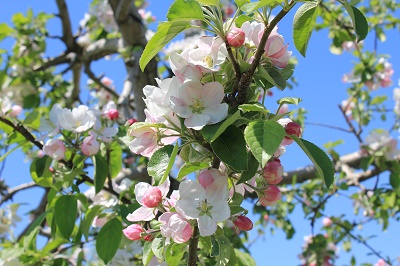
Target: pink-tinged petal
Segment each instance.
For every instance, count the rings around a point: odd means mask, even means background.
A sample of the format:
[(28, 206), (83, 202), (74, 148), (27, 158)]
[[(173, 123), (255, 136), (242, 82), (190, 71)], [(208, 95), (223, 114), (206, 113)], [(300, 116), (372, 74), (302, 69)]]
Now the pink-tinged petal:
[(180, 55), (179, 54), (175, 52), (171, 52), (170, 55), (169, 60), (171, 68), (171, 70), (175, 73), (176, 70), (180, 70), (183, 66), (187, 65), (188, 61)]
[(228, 112), (228, 105), (225, 103), (221, 103), (223, 104), (219, 104), (207, 107), (204, 111), (203, 109), (203, 114), (207, 114), (210, 118), (208, 123), (206, 124), (213, 124), (217, 123), (221, 121), (227, 116)]
[(292, 51), (289, 51), (285, 53), (285, 55), (278, 59), (272, 59), (273, 62), (277, 67), (284, 68), (286, 67), (290, 58), (292, 54)]
[(269, 56), (272, 59), (279, 59), (285, 55), (287, 51), (288, 45), (288, 44), (286, 45), (280, 50), (276, 53)]
[(218, 82), (209, 82), (211, 83), (206, 83), (203, 87), (201, 98), (203, 99), (205, 106), (209, 106), (221, 103), (225, 95), (224, 92), (223, 86)]
[(190, 224), (187, 224), (185, 228), (179, 233), (181, 234), (175, 234), (173, 238), (174, 242), (179, 243), (183, 243), (188, 241), (192, 237), (193, 231), (192, 226), (191, 228)]
[(181, 199), (176, 202), (176, 206), (175, 207), (178, 213), (189, 219), (195, 219), (199, 217), (200, 215), (200, 210), (196, 209), (200, 206), (201, 202), (201, 201), (196, 199), (184, 200)]
[(198, 220), (199, 232), (201, 236), (209, 236), (216, 232), (217, 228), (217, 223), (210, 217), (206, 215), (203, 215), (198, 218)]
[(273, 35), (268, 38), (265, 49), (266, 50), (265, 53), (269, 56), (273, 55), (281, 50), (284, 46), (284, 41), (283, 37), (279, 34), (275, 34), (277, 35)]
[(211, 47), (213, 43), (214, 39), (214, 37), (210, 36), (203, 36), (199, 38), (198, 45), (199, 48), (206, 51), (211, 51)]
[(202, 95), (203, 87), (202, 83), (197, 79), (191, 77), (185, 80), (185, 81), (180, 88), (179, 94), (179, 98), (186, 104), (189, 105), (193, 104), (193, 99), (201, 99)]
[(155, 218), (155, 214), (154, 213), (156, 210), (152, 208), (142, 207), (141, 207), (137, 209), (132, 213), (130, 214), (126, 217), (127, 220), (132, 222), (145, 221), (149, 221)]
[(170, 99), (171, 103), (171, 107), (173, 111), (174, 112), (178, 115), (183, 118), (187, 118), (191, 116), (192, 116), (192, 111), (190, 107), (185, 102), (178, 98), (173, 96), (171, 96)]
[(139, 182), (141, 183), (136, 184), (134, 189), (135, 195), (137, 202), (141, 205), (143, 205), (143, 201), (142, 200), (144, 195), (146, 191), (152, 187), (150, 184), (143, 182)]
[(227, 220), (231, 215), (230, 209), (228, 204), (227, 201), (224, 201), (223, 200), (216, 202), (214, 201), (212, 205), (213, 207), (210, 211), (211, 215), (213, 220), (217, 222), (221, 222)]
[(225, 202), (229, 199), (229, 194), (227, 178), (226, 176), (218, 178), (215, 181), (208, 186), (205, 192), (205, 196), (210, 205), (214, 206), (214, 202)]
[(166, 197), (168, 192), (169, 192), (170, 182), (169, 178), (167, 178), (163, 183), (158, 186), (158, 188), (161, 192), (163, 197)]
[(209, 123), (210, 119), (210, 116), (206, 114), (202, 114), (194, 113), (193, 114), (190, 118), (185, 119), (184, 123), (186, 127), (195, 129), (196, 130), (201, 130), (205, 125)]
[(203, 187), (197, 182), (192, 180), (188, 180), (183, 182), (179, 185), (179, 194), (181, 199), (186, 199), (191, 200), (197, 198), (202, 199), (200, 200), (204, 199), (204, 195), (205, 191)]

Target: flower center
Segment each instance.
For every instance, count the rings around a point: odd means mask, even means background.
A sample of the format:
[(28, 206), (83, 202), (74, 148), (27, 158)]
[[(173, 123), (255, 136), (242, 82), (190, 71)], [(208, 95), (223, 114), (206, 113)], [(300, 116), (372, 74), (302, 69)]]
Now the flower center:
[(204, 104), (204, 102), (198, 99), (194, 99), (193, 97), (192, 101), (192, 105), (189, 105), (189, 106), (192, 110), (193, 113), (197, 113), (201, 114), (203, 109), (205, 109)]
[(210, 209), (211, 211), (213, 207), (214, 206), (209, 206), (206, 199), (201, 203), (200, 203), (198, 208), (197, 208), (200, 212), (200, 216), (206, 215), (210, 217), (211, 217)]
[(203, 59), (203, 60), (206, 65), (211, 68), (212, 66), (213, 68), (213, 61), (210, 55), (209, 55), (207, 56)]

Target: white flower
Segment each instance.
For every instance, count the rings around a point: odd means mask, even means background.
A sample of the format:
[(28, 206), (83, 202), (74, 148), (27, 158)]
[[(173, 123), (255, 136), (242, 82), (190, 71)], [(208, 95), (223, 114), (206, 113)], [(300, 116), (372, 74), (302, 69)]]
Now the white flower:
[(66, 108), (62, 109), (61, 113), (58, 118), (60, 126), (66, 130), (71, 131), (75, 133), (80, 133), (92, 128), (96, 121), (96, 117), (94, 113), (85, 105), (81, 105), (76, 108), (70, 110)]
[(397, 147), (397, 140), (396, 140), (391, 137), (389, 132), (385, 130), (375, 130), (370, 133), (370, 135), (366, 137), (366, 143), (369, 147), (371, 150), (375, 152), (380, 150), (383, 149), (384, 155), (387, 160), (394, 160), (399, 157), (400, 153), (400, 151)]
[(188, 219), (197, 219), (199, 230), (201, 236), (208, 236), (213, 234), (217, 228), (217, 222), (221, 222), (227, 220), (230, 216), (230, 209), (228, 203), (229, 194), (227, 178), (228, 177), (224, 176), (216, 179), (205, 189), (197, 182), (192, 180), (188, 180), (181, 183), (179, 189), (181, 199), (176, 202), (176, 208), (178, 212)]
[(184, 124), (189, 128), (199, 130), (204, 126), (208, 124), (214, 124), (220, 122), (227, 116), (228, 110), (228, 105), (225, 103), (221, 103), (224, 97), (224, 90), (222, 85), (217, 82), (211, 82), (203, 85), (200, 81), (194, 78), (187, 78), (179, 90), (179, 96), (177, 97), (171, 96), (170, 98), (173, 111), (185, 120)]
[(49, 120), (45, 119), (46, 118), (41, 117), (39, 131), (42, 132), (48, 132), (48, 134), (39, 139), (43, 139), (47, 137), (47, 135), (51, 137), (53, 137), (59, 133), (60, 128), (59, 117), (62, 111), (62, 107), (58, 104), (54, 104), (52, 108), (49, 113)]

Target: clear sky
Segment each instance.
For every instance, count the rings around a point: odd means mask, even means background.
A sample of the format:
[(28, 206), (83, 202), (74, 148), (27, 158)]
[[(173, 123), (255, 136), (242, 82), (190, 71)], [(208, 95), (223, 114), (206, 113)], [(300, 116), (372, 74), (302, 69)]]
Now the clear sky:
[[(273, 111), (276, 107), (275, 101), (282, 97), (300, 97), (304, 100), (300, 105), (308, 110), (308, 121), (328, 124), (342, 127), (346, 127), (345, 121), (341, 116), (338, 106), (346, 97), (345, 91), (348, 85), (342, 83), (341, 78), (345, 73), (350, 72), (354, 59), (349, 53), (338, 56), (331, 54), (328, 49), (330, 44), (327, 31), (315, 32), (314, 31), (305, 60), (295, 49), (291, 35), (291, 25), (294, 11), (279, 24), (279, 33), (285, 37), (285, 41), (289, 43), (289, 48), (298, 59), (299, 63), (295, 72), (295, 76), (299, 84), (293, 91), (288, 89), (283, 92), (274, 89), (274, 96), (266, 101), (267, 108)], [(251, 247), (252, 254), (256, 259), (258, 265), (300, 265), (297, 255), (301, 252), (303, 236), (311, 234), (311, 229), (299, 206), (291, 217), (297, 231), (293, 239), (288, 242), (279, 230), (272, 237), (267, 226), (265, 236), (254, 243)], [(358, 233), (367, 236), (374, 234), (380, 236), (369, 242), (374, 248), (393, 258), (400, 255), (400, 249), (398, 244), (400, 225), (394, 221), (387, 232), (381, 232), (381, 225), (371, 224)], [(360, 148), (354, 136), (343, 132), (316, 126), (308, 125), (305, 129), (303, 137), (320, 146), (325, 143), (339, 139), (344, 139), (345, 144), (338, 147), (339, 153), (353, 152)], [(47, 0), (19, 0), (9, 2), (3, 1), (0, 10), (0, 22), (10, 22), (12, 14), (19, 12), (26, 12), (27, 8), (31, 6), (35, 13), (41, 11), (57, 13), (55, 1)], [(399, 78), (400, 52), (400, 37), (398, 32), (391, 31), (386, 42), (379, 45), (378, 53), (391, 54), (391, 62), (395, 71), (393, 78), (393, 85), (388, 88), (380, 89), (376, 94), (384, 93), (392, 100), (392, 90), (397, 84)], [(29, 162), (23, 162), (23, 156), (16, 151), (7, 161), (7, 165), (2, 177), (11, 186), (30, 181), (29, 168)], [(99, 74), (104, 73), (114, 81), (118, 89), (122, 88), (125, 72), (121, 61), (116, 62), (112, 60), (95, 64), (94, 71)], [(282, 158), (282, 163), (287, 171), (310, 164), (308, 158), (294, 145), (290, 145), (286, 154)], [(337, 265), (349, 265), (351, 254), (356, 255), (358, 263), (363, 262), (375, 263), (378, 259), (374, 256), (366, 256), (368, 250), (362, 246), (354, 243), (352, 251), (350, 255), (341, 250), (338, 255)], [(67, 0), (73, 28), (77, 30), (79, 22), (88, 8), (90, 1), (86, 0)], [(352, 206), (350, 200), (338, 198), (328, 205), (325, 213), (337, 215), (344, 211), (348, 214), (352, 214)], [(36, 206), (38, 200), (35, 196), (42, 193), (40, 189), (32, 189), (28, 197), (26, 193), (18, 194), (15, 198), (15, 202), (24, 202), (28, 204), (21, 209), (20, 215)], [(150, 9), (160, 22), (165, 20), (165, 14), (172, 0), (148, 0)], [(57, 41), (52, 41), (48, 48), (48, 54), (53, 56), (59, 54), (64, 47)], [(60, 35), (60, 21), (55, 18), (49, 21), (51, 35)], [(12, 44), (9, 39), (0, 44), (0, 48), (9, 48)], [(366, 47), (371, 47), (373, 42), (370, 36), (365, 42)], [(387, 175), (383, 175), (380, 182), (388, 183)], [(393, 108), (393, 101), (390, 99), (388, 108)], [(380, 122), (376, 120), (375, 127), (383, 126)], [(389, 113), (388, 120), (393, 122), (393, 118)], [(107, 65), (114, 64), (119, 66), (114, 68)], [(317, 221), (316, 229), (320, 227), (321, 223)], [(255, 232), (251, 232), (251, 237), (255, 237)], [(86, 75), (82, 83), (86, 84)], [(372, 187), (373, 183), (365, 185)], [(364, 138), (369, 130), (363, 134)]]

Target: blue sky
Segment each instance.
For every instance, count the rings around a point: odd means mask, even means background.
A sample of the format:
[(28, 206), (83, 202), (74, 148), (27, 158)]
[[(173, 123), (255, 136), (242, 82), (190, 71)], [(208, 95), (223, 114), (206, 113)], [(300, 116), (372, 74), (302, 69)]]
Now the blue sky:
[[(331, 54), (328, 49), (330, 42), (327, 31), (313, 32), (306, 58), (302, 58), (295, 49), (291, 35), (291, 25), (294, 12), (292, 14), (285, 18), (283, 22), (279, 24), (279, 33), (285, 37), (285, 41), (289, 43), (289, 48), (297, 58), (299, 62), (295, 72), (295, 76), (299, 84), (294, 90), (286, 90), (282, 92), (275, 90), (273, 98), (268, 98), (266, 102), (267, 108), (273, 111), (276, 107), (275, 101), (282, 97), (299, 97), (304, 99), (300, 106), (308, 110), (308, 121), (328, 124), (342, 127), (346, 127), (345, 121), (341, 116), (338, 106), (346, 97), (346, 85), (341, 80), (343, 74), (350, 72), (354, 58), (348, 53), (338, 56)], [(276, 234), (272, 236), (267, 227), (265, 236), (254, 243), (251, 248), (252, 253), (259, 265), (300, 265), (297, 256), (301, 251), (304, 236), (311, 233), (309, 222), (305, 219), (299, 205), (292, 217), (297, 231), (294, 239), (287, 241), (282, 233), (278, 229)], [(307, 125), (303, 137), (320, 146), (328, 142), (343, 139), (345, 143), (337, 148), (340, 153), (352, 152), (358, 150), (358, 143), (353, 135), (346, 133), (312, 125)], [(355, 232), (366, 236), (374, 234), (381, 236), (370, 241), (372, 246), (393, 258), (400, 255), (398, 240), (400, 225), (393, 223), (387, 232), (381, 232), (381, 226), (374, 224), (369, 225), (359, 232)], [(3, 2), (0, 11), (0, 22), (10, 22), (12, 14), (19, 12), (24, 12), (31, 6), (35, 13), (41, 11), (57, 13), (55, 1), (20, 0), (16, 2)], [(400, 63), (400, 37), (398, 32), (391, 31), (386, 42), (379, 45), (379, 53), (391, 54), (391, 62), (395, 71), (393, 78), (393, 85), (388, 88), (381, 89), (375, 94), (386, 94), (392, 100), (392, 89), (396, 87), (400, 71), (397, 71)], [(7, 165), (2, 177), (11, 186), (30, 181), (29, 168), (29, 162), (23, 162), (23, 156), (17, 152), (7, 159)], [(117, 89), (121, 89), (126, 74), (121, 61), (112, 60), (95, 64), (94, 71), (98, 74), (104, 73), (115, 82)], [(291, 170), (311, 163), (308, 159), (295, 145), (291, 145), (286, 153), (282, 158), (282, 163), (286, 170)], [(80, 20), (88, 8), (90, 1), (85, 0), (77, 1), (67, 1), (70, 12), (73, 29), (77, 29)], [(344, 211), (348, 214), (352, 213), (351, 201), (345, 199), (337, 198), (326, 208), (326, 213), (337, 215)], [(149, 8), (160, 22), (165, 20), (165, 14), (172, 0), (149, 0)], [(23, 207), (20, 215), (38, 204), (32, 199), (37, 195), (42, 193), (40, 189), (31, 189), (29, 199), (23, 192), (15, 197), (15, 202), (25, 202), (30, 204)], [(354, 243), (352, 253), (359, 258), (357, 262), (367, 262), (374, 263), (379, 259), (373, 256), (366, 256), (368, 250), (362, 246)], [(48, 49), (48, 55), (58, 55), (64, 46), (54, 39)], [(55, 17), (49, 23), (51, 35), (60, 35), (60, 21)], [(349, 265), (351, 255), (340, 250), (337, 265)], [(0, 48), (9, 48), (12, 44), (10, 40), (0, 43)], [(365, 42), (366, 47), (372, 47), (373, 41), (369, 36)], [(388, 183), (387, 176), (383, 175), (380, 182)], [(376, 120), (375, 127), (383, 127), (382, 123)], [(393, 108), (393, 101), (390, 99), (388, 108)], [(316, 229), (322, 224), (318, 220)], [(251, 237), (255, 237), (255, 232), (251, 232)], [(369, 130), (367, 129), (363, 136), (365, 137)], [(388, 120), (393, 121), (389, 114)], [(372, 187), (373, 183), (365, 185)], [(110, 67), (111, 63), (117, 67)]]

